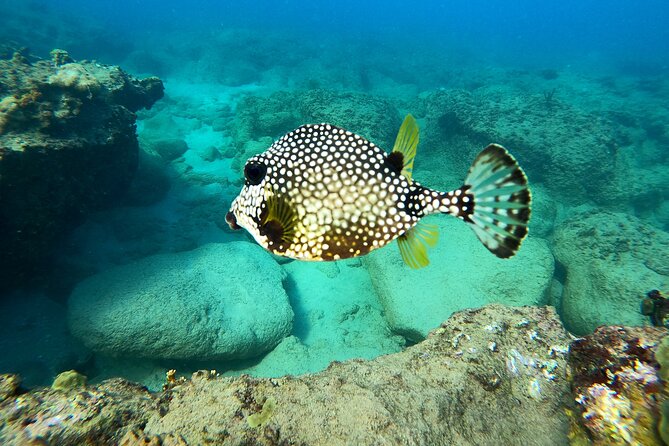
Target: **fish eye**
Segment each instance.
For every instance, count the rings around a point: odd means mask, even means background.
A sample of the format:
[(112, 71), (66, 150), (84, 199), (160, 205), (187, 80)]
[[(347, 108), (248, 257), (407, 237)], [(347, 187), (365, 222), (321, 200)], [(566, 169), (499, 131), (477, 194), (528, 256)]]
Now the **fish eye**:
[(267, 171), (267, 166), (264, 164), (256, 161), (254, 162), (250, 162), (245, 165), (244, 171), (244, 175), (247, 182), (251, 185), (257, 185), (261, 183), (265, 176)]

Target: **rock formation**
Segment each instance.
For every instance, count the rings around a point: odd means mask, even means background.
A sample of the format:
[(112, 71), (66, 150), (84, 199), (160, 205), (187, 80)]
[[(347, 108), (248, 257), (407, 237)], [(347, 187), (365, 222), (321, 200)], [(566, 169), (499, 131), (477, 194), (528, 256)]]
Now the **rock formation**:
[(138, 145), (135, 130), (135, 112), (142, 108), (148, 108), (163, 95), (163, 83), (157, 78), (136, 79), (116, 67), (86, 61), (75, 62), (63, 50), (53, 50), (53, 60), (38, 60), (18, 52), (9, 60), (0, 60), (0, 264), (0, 288), (35, 280), (59, 239), (92, 211), (107, 206), (122, 194), (133, 178), (138, 160)]

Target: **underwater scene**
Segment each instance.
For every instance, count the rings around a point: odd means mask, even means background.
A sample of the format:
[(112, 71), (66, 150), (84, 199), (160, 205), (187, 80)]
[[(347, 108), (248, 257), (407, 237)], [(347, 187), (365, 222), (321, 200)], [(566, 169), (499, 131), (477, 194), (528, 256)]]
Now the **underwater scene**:
[(669, 26), (669, 5), (664, 1), (435, 1), (301, 1), (121, 0), (114, 2), (71, 0), (0, 0), (0, 445), (669, 445)]

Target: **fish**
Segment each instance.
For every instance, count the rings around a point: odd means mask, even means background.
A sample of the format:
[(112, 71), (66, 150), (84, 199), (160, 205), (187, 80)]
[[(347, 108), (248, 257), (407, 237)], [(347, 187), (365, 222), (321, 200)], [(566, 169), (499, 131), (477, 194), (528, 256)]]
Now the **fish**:
[(425, 216), (438, 213), (451, 215), (465, 222), (489, 251), (500, 258), (510, 258), (516, 254), (527, 234), (531, 210), (531, 195), (527, 177), (514, 157), (501, 145), (491, 143), (476, 156), (461, 187), (444, 193), (424, 186), (413, 179), (413, 168), (420, 136), (417, 120), (409, 113), (400, 127), (392, 152), (388, 153), (370, 141), (352, 132), (328, 123), (304, 125), (278, 139), (264, 152), (248, 159), (244, 167), (244, 184), (225, 217), (231, 230), (245, 229), (259, 245), (278, 256), (307, 261), (331, 261), (362, 256), (397, 240), (401, 257), (407, 266), (414, 269), (423, 268), (429, 264), (428, 250), (438, 242), (438, 229), (435, 225), (421, 221)]

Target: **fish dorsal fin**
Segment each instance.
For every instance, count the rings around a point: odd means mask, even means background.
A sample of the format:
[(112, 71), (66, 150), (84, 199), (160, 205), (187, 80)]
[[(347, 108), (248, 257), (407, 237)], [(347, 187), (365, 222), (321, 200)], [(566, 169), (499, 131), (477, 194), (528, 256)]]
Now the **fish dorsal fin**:
[(398, 243), (403, 261), (410, 267), (414, 269), (423, 268), (429, 264), (429, 259), (427, 253), (428, 247), (434, 247), (438, 240), (438, 230), (436, 225), (419, 222), (418, 224), (402, 235), (398, 239)]
[(401, 174), (410, 180), (412, 179), (413, 166), (419, 140), (419, 129), (416, 121), (412, 115), (408, 114), (405, 118), (399, 130), (391, 155), (392, 157), (394, 152), (402, 154), (402, 165)]
[(294, 240), (297, 221), (297, 217), (292, 206), (284, 196), (268, 191), (266, 202), (266, 210), (261, 220), (260, 234), (268, 237), (269, 242), (278, 245), (285, 244), (290, 245)]

